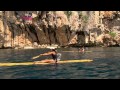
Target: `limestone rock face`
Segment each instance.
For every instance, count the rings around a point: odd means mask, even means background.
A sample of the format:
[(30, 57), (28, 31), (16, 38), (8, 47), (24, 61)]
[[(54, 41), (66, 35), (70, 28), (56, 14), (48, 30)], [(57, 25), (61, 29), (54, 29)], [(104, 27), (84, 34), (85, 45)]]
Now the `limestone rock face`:
[(118, 11), (70, 11), (0, 11), (0, 48), (2, 47), (23, 48), (27, 46), (32, 47), (38, 47), (41, 45), (49, 45), (56, 44), (61, 46), (65, 46), (71, 44), (85, 44), (90, 42), (93, 43), (99, 43), (111, 45), (120, 44), (120, 12)]

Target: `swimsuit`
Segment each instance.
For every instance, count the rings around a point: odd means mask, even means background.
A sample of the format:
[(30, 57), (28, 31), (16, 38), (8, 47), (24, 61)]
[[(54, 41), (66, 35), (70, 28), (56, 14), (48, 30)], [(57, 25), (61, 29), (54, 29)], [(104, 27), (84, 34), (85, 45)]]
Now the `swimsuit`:
[(57, 53), (56, 55), (52, 54), (52, 56), (53, 60), (57, 60), (57, 61), (61, 60), (61, 53)]

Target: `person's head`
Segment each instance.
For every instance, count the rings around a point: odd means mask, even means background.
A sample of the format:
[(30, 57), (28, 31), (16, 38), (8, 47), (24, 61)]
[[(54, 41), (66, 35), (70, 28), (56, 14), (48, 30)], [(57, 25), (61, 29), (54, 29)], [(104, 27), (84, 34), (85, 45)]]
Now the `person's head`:
[(51, 48), (51, 51), (57, 51), (56, 48)]
[(56, 48), (57, 47), (46, 47), (50, 49), (50, 51), (57, 51)]
[(52, 51), (57, 51), (55, 48), (53, 49), (50, 50)]

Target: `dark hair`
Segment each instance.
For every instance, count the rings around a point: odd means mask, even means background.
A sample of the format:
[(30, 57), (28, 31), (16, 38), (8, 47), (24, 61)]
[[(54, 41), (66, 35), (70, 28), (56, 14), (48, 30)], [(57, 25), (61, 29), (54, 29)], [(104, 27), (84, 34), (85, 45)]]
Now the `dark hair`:
[(58, 51), (55, 49), (50, 49), (53, 51)]

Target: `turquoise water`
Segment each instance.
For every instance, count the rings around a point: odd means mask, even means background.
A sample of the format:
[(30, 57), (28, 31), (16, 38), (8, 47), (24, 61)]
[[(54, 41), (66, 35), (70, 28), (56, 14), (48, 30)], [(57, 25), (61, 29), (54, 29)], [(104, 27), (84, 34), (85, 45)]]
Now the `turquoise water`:
[[(105, 48), (99, 47), (101, 48), (96, 47), (92, 48), (86, 48), (86, 50), (91, 51), (93, 52), (79, 53), (81, 52), (61, 52), (64, 50), (70, 51), (73, 50), (79, 50), (76, 48), (70, 48), (62, 49), (58, 49), (58, 51), (62, 53), (62, 60), (75, 59), (91, 59), (95, 60), (93, 62), (79, 63), (78, 63), (58, 64), (57, 66), (53, 65), (38, 65), (20, 66), (1, 67), (0, 68), (0, 79), (119, 79), (120, 77), (120, 47), (115, 47)], [(30, 58), (44, 52), (48, 51), (47, 49), (43, 49), (23, 50), (6, 50), (0, 49), (0, 63), (5, 62), (27, 62), (34, 61)], [(46, 56), (36, 59), (36, 61), (48, 58), (52, 58), (49, 56)]]

